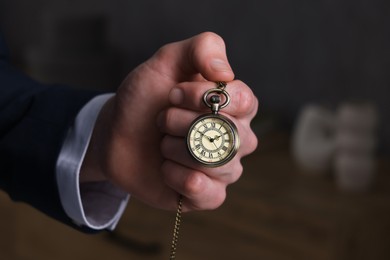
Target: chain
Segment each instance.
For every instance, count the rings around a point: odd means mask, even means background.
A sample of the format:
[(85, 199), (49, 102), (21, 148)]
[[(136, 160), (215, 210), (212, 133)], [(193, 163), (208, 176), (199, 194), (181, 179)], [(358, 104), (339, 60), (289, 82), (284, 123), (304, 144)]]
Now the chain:
[(175, 259), (176, 255), (177, 245), (179, 236), (179, 232), (181, 221), (182, 208), (182, 204), (183, 196), (179, 194), (177, 210), (176, 215), (173, 233), (171, 248), (170, 260)]
[(217, 87), (218, 89), (225, 90), (225, 89), (227, 85), (227, 83), (222, 81), (218, 81), (217, 83), (216, 81)]
[[(181, 221), (182, 209), (183, 196), (180, 194), (178, 198), (178, 202), (176, 216), (174, 225), (172, 242), (171, 247), (170, 260), (172, 260), (176, 258), (177, 245), (179, 237), (179, 233)], [(221, 108), (225, 107), (230, 102), (230, 98), (228, 94), (225, 90), (227, 83), (222, 81), (220, 81), (216, 82), (217, 85), (217, 89), (213, 89), (206, 92), (203, 97), (204, 101), (207, 106), (211, 107), (207, 99), (209, 93), (216, 92), (223, 94), (224, 95), (226, 99), (225, 103), (221, 106)]]

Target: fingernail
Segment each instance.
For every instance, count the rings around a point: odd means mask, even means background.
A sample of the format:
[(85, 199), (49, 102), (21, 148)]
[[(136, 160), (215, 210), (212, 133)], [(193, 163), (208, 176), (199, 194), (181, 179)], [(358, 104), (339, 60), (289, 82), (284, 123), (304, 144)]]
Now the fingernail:
[(178, 88), (173, 88), (175, 89), (172, 89), (169, 95), (169, 99), (172, 104), (177, 105), (181, 104), (183, 101), (183, 99), (184, 95), (182, 90)]
[(211, 61), (211, 68), (216, 71), (220, 71), (224, 72), (227, 71), (231, 71), (231, 69), (227, 62), (221, 59), (215, 59)]

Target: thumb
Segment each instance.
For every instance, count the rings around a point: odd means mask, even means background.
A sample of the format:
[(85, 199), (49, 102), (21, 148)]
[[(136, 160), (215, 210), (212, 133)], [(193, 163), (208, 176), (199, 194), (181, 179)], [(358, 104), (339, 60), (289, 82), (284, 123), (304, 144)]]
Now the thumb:
[(189, 81), (200, 74), (205, 79), (211, 81), (232, 81), (234, 78), (234, 74), (227, 58), (225, 44), (222, 38), (217, 34), (209, 32), (205, 32), (183, 41), (168, 44), (162, 47), (148, 62), (149, 67), (167, 76), (172, 80), (176, 82)]

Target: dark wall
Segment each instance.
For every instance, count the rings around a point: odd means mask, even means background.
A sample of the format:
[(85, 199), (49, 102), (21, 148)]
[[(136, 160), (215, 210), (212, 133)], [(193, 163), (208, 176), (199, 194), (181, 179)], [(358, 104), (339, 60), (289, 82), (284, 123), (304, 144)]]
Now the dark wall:
[[(117, 54), (119, 75), (113, 81), (113, 85), (132, 68), (150, 56), (160, 46), (165, 43), (182, 39), (203, 31), (214, 31), (225, 38), (231, 62), (238, 77), (248, 83), (254, 90), (261, 102), (263, 111), (269, 111), (280, 116), (285, 125), (290, 125), (301, 107), (308, 103), (318, 102), (332, 106), (349, 99), (361, 99), (374, 102), (378, 107), (381, 118), (380, 134), (381, 138), (380, 144), (381, 150), (390, 150), (390, 111), (388, 103), (390, 96), (390, 2), (385, 0), (300, 0), (290, 1), (286, 0), (240, 1), (233, 0), (163, 1), (144, 0), (140, 1), (119, 0), (115, 1), (103, 0), (65, 1), (39, 0), (0, 1), (0, 17), (3, 30), (7, 37), (16, 62), (23, 65), (34, 63), (28, 54), (32, 46), (45, 45), (45, 40), (49, 42), (58, 21), (67, 17), (101, 17), (104, 21), (104, 25), (100, 27), (105, 37), (101, 42), (105, 47), (97, 48), (97, 52), (105, 50)], [(105, 60), (108, 65), (117, 61)], [(94, 39), (101, 39), (96, 35), (89, 35)]]

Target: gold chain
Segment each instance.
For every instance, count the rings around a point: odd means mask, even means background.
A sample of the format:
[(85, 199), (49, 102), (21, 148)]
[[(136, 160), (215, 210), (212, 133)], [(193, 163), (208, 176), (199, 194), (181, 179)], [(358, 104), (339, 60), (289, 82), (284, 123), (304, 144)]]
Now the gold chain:
[(227, 85), (227, 83), (222, 81), (218, 81), (217, 83), (216, 81), (217, 87), (218, 88), (222, 90), (226, 90), (225, 89)]
[[(176, 216), (174, 226), (171, 248), (170, 260), (172, 260), (176, 258), (177, 245), (179, 237), (179, 233), (181, 221), (182, 209), (183, 196), (180, 194), (178, 198), (178, 202)], [(222, 81), (216, 82), (217, 84), (217, 88), (223, 91), (224, 91), (227, 85), (227, 83)], [(229, 99), (228, 95), (227, 97), (227, 101)]]
[(170, 260), (175, 259), (176, 256), (177, 244), (179, 236), (179, 232), (181, 221), (182, 208), (182, 204), (183, 196), (179, 194), (177, 210), (176, 215), (173, 233), (171, 248)]

